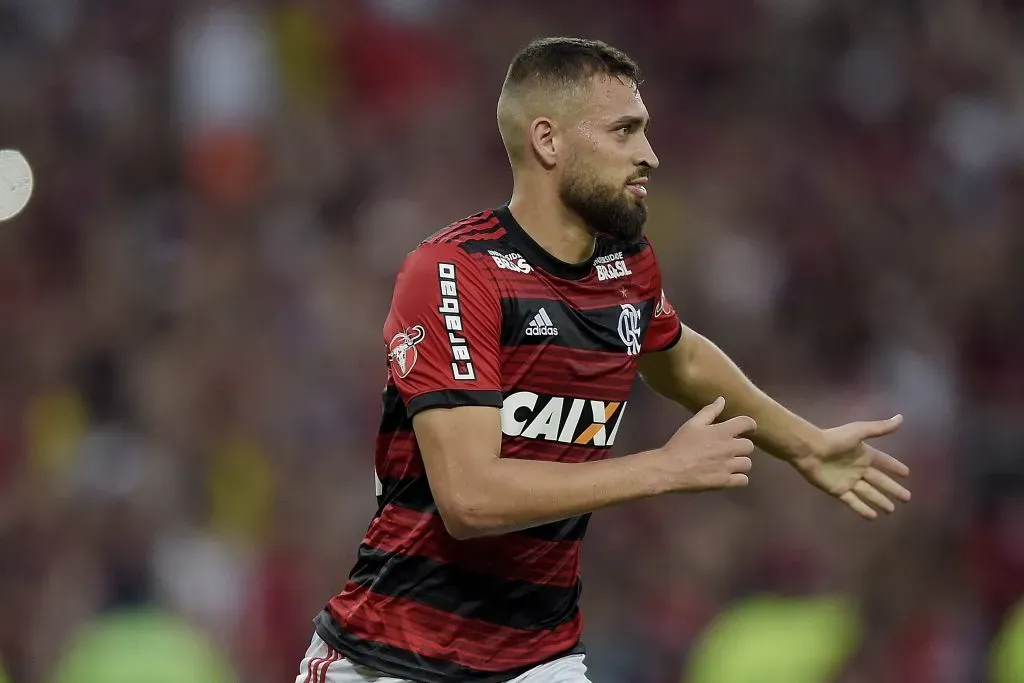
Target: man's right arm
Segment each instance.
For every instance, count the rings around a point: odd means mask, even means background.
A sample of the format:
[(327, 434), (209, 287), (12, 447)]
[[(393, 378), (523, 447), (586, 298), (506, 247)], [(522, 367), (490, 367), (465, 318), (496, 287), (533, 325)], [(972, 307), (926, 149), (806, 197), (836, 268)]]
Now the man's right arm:
[(752, 443), (735, 437), (755, 426), (750, 418), (737, 418), (727, 423), (713, 425), (725, 403), (720, 400), (696, 414), (663, 448), (612, 459), (585, 463), (564, 463), (500, 458), (501, 430), (498, 408), (474, 406), (426, 410), (412, 420), (433, 496), (450, 535), (460, 539), (510, 532), (572, 517), (615, 505), (672, 491), (698, 491), (746, 485)]
[(415, 417), (413, 423), (433, 495), (449, 532), (457, 538), (507, 532), (568, 518), (618, 503), (654, 495), (662, 491), (652, 468), (640, 462), (653, 454), (581, 464), (534, 461), (500, 457), (501, 434), (499, 409), (473, 406), (423, 411)]

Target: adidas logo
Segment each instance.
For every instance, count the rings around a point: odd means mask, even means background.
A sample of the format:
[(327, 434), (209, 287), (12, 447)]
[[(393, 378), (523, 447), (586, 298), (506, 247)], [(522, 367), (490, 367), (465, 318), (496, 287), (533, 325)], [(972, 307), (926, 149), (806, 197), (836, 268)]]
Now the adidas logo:
[(528, 336), (557, 336), (559, 332), (548, 315), (544, 308), (540, 308), (538, 312), (526, 327), (525, 334)]

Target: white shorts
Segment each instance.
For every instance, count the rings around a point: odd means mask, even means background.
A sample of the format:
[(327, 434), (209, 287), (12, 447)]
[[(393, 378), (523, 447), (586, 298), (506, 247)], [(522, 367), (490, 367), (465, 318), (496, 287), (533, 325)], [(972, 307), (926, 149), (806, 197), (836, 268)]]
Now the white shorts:
[[(294, 683), (415, 683), (410, 680), (392, 677), (373, 669), (350, 662), (323, 641), (318, 635), (314, 634), (310, 645), (300, 665), (300, 671)], [(542, 664), (509, 681), (509, 683), (591, 683), (586, 675), (586, 667), (583, 654), (568, 656)]]

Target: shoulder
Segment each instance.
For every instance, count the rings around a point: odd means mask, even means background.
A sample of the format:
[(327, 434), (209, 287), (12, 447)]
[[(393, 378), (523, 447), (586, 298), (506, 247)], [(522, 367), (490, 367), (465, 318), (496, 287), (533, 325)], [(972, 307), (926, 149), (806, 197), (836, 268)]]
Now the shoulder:
[(439, 269), (447, 273), (458, 273), (460, 277), (488, 277), (490, 255), (494, 248), (504, 241), (505, 231), (493, 210), (488, 210), (451, 223), (425, 239), (407, 255), (402, 266), (399, 277), (413, 273), (438, 275)]
[(451, 223), (422, 241), (419, 248), (445, 245), (460, 248), (464, 251), (471, 251), (470, 245), (480, 242), (485, 242), (499, 239), (505, 234), (499, 218), (494, 210), (489, 209)]

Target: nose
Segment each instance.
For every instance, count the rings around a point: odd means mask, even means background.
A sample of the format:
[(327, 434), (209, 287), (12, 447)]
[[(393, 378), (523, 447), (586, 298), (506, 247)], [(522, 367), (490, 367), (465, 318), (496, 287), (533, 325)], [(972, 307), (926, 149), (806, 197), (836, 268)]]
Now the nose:
[(645, 166), (652, 169), (656, 169), (660, 163), (658, 158), (654, 151), (652, 146), (645, 133), (642, 137), (642, 145), (638, 155), (637, 161), (638, 165)]

